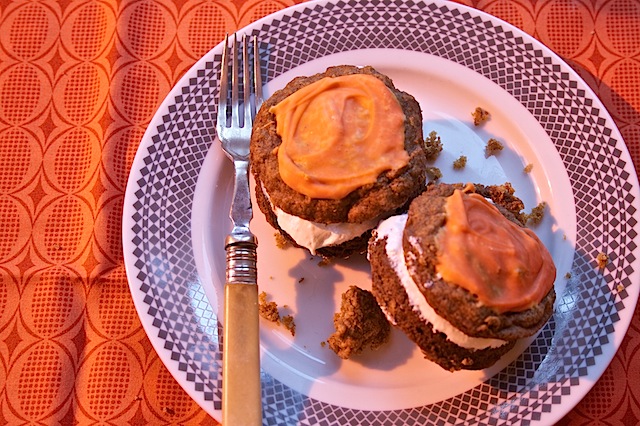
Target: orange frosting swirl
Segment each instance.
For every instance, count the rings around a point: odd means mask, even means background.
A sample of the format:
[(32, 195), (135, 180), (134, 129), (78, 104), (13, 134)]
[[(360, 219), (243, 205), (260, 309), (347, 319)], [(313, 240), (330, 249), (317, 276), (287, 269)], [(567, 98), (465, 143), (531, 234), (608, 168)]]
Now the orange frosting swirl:
[(478, 194), (466, 194), (459, 190), (455, 190), (453, 195), (447, 198), (446, 205), (447, 222), (437, 237), (439, 248), (436, 271), (445, 281), (456, 284), (476, 295), (481, 303), (501, 313), (523, 311), (540, 302), (550, 290), (555, 280), (556, 270), (552, 257), (538, 237), (530, 230), (519, 226), (504, 217), (495, 206)]
[(374, 76), (363, 74), (355, 74), (330, 78), (326, 77), (300, 89), (269, 109), (276, 115), (276, 131), (283, 141), (277, 150), (279, 170), (282, 180), (293, 189), (312, 198), (341, 199), (357, 188), (375, 182), (380, 174), (387, 170), (396, 170), (408, 164), (409, 156), (404, 149), (404, 113), (395, 96), (383, 82)]

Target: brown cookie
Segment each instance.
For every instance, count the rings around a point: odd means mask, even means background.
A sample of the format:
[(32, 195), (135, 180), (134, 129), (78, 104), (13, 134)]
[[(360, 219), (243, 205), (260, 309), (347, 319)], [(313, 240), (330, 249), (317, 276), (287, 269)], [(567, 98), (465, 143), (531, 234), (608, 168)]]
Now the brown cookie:
[[(256, 117), (251, 142), (251, 157), (252, 171), (257, 184), (258, 204), (270, 223), (279, 230), (271, 206), (276, 206), (285, 212), (308, 221), (327, 224), (336, 223), (361, 223), (389, 216), (405, 206), (424, 189), (426, 181), (426, 157), (423, 149), (422, 116), (420, 106), (412, 96), (396, 89), (391, 80), (371, 67), (338, 66), (329, 68), (323, 73), (307, 77), (297, 77), (284, 88), (274, 93), (262, 106)], [(400, 169), (381, 173), (375, 182), (358, 188), (341, 199), (315, 199), (297, 192), (287, 185), (280, 176), (276, 149), (282, 142), (276, 131), (276, 117), (269, 109), (298, 90), (325, 77), (334, 77), (357, 73), (373, 75), (384, 83), (396, 97), (405, 115), (404, 136), (404, 147), (409, 156), (408, 164)], [(344, 257), (355, 251), (366, 251), (367, 234), (360, 239), (360, 244), (352, 244), (348, 241), (346, 247), (329, 248), (320, 254), (330, 257), (337, 255)], [(285, 232), (284, 236), (295, 242)], [(262, 190), (269, 194), (267, 198)]]
[[(387, 239), (374, 236), (370, 241), (368, 253), (372, 270), (372, 291), (381, 306), (402, 330), (420, 347), (427, 357), (447, 369), (472, 369), (485, 368), (495, 362), (512, 347), (516, 340), (535, 334), (551, 316), (555, 299), (553, 286), (540, 302), (528, 309), (517, 312), (499, 312), (479, 302), (478, 297), (460, 286), (444, 281), (436, 272), (436, 261), (439, 249), (436, 236), (446, 222), (446, 198), (452, 195), (456, 188), (461, 189), (463, 185), (435, 184), (428, 187), (426, 191), (414, 200), (408, 210), (406, 224), (402, 231), (402, 248), (407, 269), (414, 282), (429, 284), (416, 286), (431, 307), (437, 314), (469, 337), (498, 339), (509, 342), (501, 347), (478, 350), (465, 349), (453, 343), (442, 333), (433, 332), (432, 325), (418, 314), (410, 304), (408, 296), (387, 255), (386, 247)], [(519, 214), (524, 205), (514, 194), (509, 184), (497, 186), (474, 186), (475, 192), (491, 199), (506, 218), (522, 227)]]

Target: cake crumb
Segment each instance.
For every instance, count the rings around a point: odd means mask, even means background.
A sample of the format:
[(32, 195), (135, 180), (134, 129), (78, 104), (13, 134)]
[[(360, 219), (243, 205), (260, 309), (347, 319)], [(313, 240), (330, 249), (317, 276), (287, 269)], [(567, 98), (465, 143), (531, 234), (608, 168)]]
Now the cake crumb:
[(292, 336), (295, 336), (296, 327), (293, 316), (289, 315), (285, 315), (287, 316), (282, 317), (282, 323), (287, 330), (289, 330)]
[(431, 131), (427, 137), (424, 141), (424, 149), (426, 156), (427, 160), (433, 161), (438, 157), (443, 148), (440, 136), (438, 136), (436, 131)]
[[(272, 301), (268, 302), (266, 292), (262, 291), (259, 295), (258, 305), (259, 311), (259, 315), (266, 320), (274, 323), (278, 325), (282, 325), (291, 332), (292, 336), (295, 336), (295, 332), (296, 326), (292, 315), (281, 316), (278, 307), (277, 303)], [(288, 305), (284, 305), (283, 308), (288, 308)]]
[(496, 204), (504, 208), (510, 212), (524, 225), (526, 222), (526, 216), (522, 211), (524, 208), (524, 204), (520, 199), (515, 196), (515, 190), (509, 181), (504, 183), (505, 184), (485, 186), (480, 184), (475, 184), (476, 192), (487, 198), (489, 198)]
[(546, 202), (542, 202), (532, 209), (530, 213), (525, 215), (525, 223), (530, 223), (535, 226), (539, 224), (543, 220), (544, 216), (544, 212), (546, 208)]
[(331, 259), (327, 258), (323, 258), (318, 262), (318, 266), (321, 267), (327, 267), (332, 265), (332, 263)]
[(600, 269), (604, 269), (607, 266), (609, 259), (608, 255), (603, 252), (600, 252), (597, 256), (596, 258), (597, 264)]
[(478, 126), (487, 121), (490, 117), (490, 113), (486, 110), (481, 107), (476, 107), (474, 111), (472, 112), (473, 122), (475, 126)]
[(528, 174), (529, 172), (530, 174), (533, 168), (533, 164), (531, 162), (524, 167), (523, 172)]
[(277, 307), (277, 303), (272, 301), (267, 303), (267, 295), (264, 291), (259, 294), (259, 313), (261, 317), (271, 322), (273, 322), (279, 325), (280, 323), (280, 315)]
[(323, 349), (326, 345), (326, 341), (321, 341), (320, 344), (322, 348), (323, 346)]
[(571, 272), (567, 272), (564, 277), (567, 279), (570, 279), (572, 276)]
[(288, 247), (291, 243), (283, 236), (281, 232), (277, 232), (274, 234), (276, 245), (279, 249), (283, 249)]
[(490, 138), (487, 143), (485, 149), (485, 156), (488, 157), (492, 156), (503, 150), (504, 146), (501, 142), (494, 138)]
[(625, 288), (622, 284), (618, 284), (616, 287), (617, 292), (619, 293), (623, 292)]
[(461, 155), (458, 159), (453, 162), (453, 168), (457, 170), (463, 169), (466, 166), (467, 162), (467, 157), (463, 155)]
[(372, 293), (352, 285), (341, 297), (340, 311), (334, 314), (334, 323), (335, 331), (327, 340), (330, 347), (340, 358), (347, 359), (362, 352), (366, 347), (375, 350), (388, 341), (390, 333), (390, 325)]
[(437, 167), (427, 167), (426, 172), (428, 177), (433, 181), (435, 181), (441, 178), (442, 178), (442, 174), (441, 170)]

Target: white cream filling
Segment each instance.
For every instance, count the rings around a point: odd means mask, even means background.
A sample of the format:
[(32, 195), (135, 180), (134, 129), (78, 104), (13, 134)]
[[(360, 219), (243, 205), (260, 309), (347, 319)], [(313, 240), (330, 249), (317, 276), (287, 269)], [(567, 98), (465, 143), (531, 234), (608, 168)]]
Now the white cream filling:
[(508, 342), (498, 339), (470, 337), (455, 327), (448, 321), (437, 314), (427, 301), (410, 275), (405, 261), (402, 242), (403, 232), (407, 219), (407, 214), (393, 216), (381, 222), (376, 230), (376, 239), (387, 238), (386, 245), (386, 253), (392, 266), (407, 294), (413, 310), (417, 312), (422, 319), (431, 323), (434, 331), (444, 333), (451, 342), (466, 349), (478, 350), (503, 346)]
[(297, 244), (308, 249), (314, 256), (319, 248), (336, 245), (340, 244), (360, 236), (377, 225), (378, 220), (376, 219), (362, 223), (338, 223), (326, 224), (309, 221), (287, 213), (272, 204), (269, 196), (263, 186), (262, 188), (263, 192), (269, 201), (273, 210), (276, 215), (278, 224)]
[(315, 255), (317, 249), (328, 246), (337, 245), (358, 237), (370, 229), (374, 228), (378, 224), (376, 220), (363, 223), (338, 223), (326, 224), (308, 221), (296, 216), (287, 213), (276, 207), (273, 207), (277, 217), (278, 225), (286, 232), (300, 245), (308, 249), (311, 253)]

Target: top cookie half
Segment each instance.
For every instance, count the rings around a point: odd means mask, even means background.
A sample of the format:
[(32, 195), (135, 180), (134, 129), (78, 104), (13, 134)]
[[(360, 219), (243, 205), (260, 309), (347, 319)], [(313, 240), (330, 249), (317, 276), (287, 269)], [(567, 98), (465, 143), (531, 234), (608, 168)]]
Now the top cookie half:
[[(340, 223), (362, 223), (392, 214), (398, 209), (404, 206), (424, 189), (426, 180), (425, 170), (426, 160), (423, 148), (422, 115), (419, 104), (412, 96), (395, 88), (392, 80), (371, 67), (337, 66), (329, 68), (324, 72), (307, 77), (297, 77), (265, 101), (255, 119), (250, 149), (252, 170), (258, 185), (257, 191), (265, 192), (273, 206), (289, 214), (308, 221), (327, 224)], [(278, 158), (278, 151), (283, 141), (278, 131), (278, 121), (272, 108), (296, 92), (326, 77), (331, 78), (362, 73), (374, 77), (384, 84), (396, 99), (404, 116), (402, 128), (404, 149), (408, 156), (408, 161), (402, 167), (382, 171), (373, 182), (367, 183), (338, 198), (316, 197), (301, 193), (283, 180)], [(337, 150), (326, 157), (326, 161), (330, 162), (341, 153)], [(316, 143), (324, 143), (320, 139)]]

